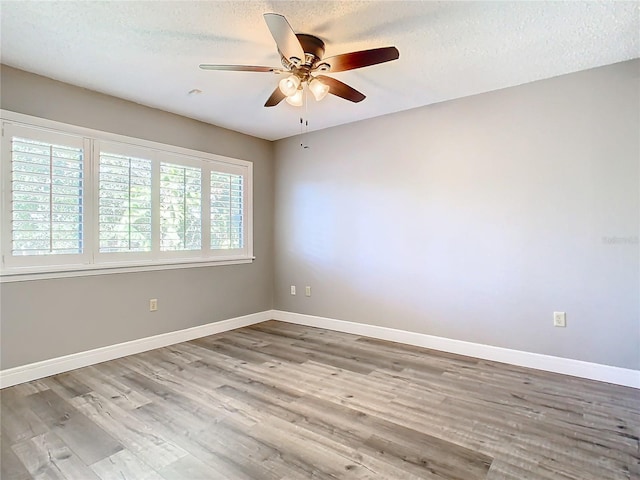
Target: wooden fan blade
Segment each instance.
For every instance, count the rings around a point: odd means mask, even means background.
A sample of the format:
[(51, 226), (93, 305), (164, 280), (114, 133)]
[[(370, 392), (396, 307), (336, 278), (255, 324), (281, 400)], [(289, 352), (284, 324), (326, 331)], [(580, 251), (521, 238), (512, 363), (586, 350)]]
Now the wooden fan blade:
[(355, 103), (357, 103), (365, 99), (365, 95), (344, 83), (331, 77), (321, 75), (317, 75), (316, 78), (322, 81), (322, 82), (330, 87), (329, 93), (340, 97)]
[(281, 91), (279, 87), (276, 87), (276, 88), (264, 105), (266, 107), (270, 107), (278, 105), (285, 97), (285, 96)]
[(326, 63), (330, 65), (329, 72), (337, 72), (346, 71), (395, 60), (399, 58), (399, 52), (396, 47), (384, 47), (374, 49), (348, 53), (335, 56), (323, 59), (321, 63)]
[(299, 41), (290, 25), (284, 16), (273, 13), (265, 13), (264, 17), (268, 27), (274, 39), (278, 49), (281, 54), (288, 59), (294, 57), (300, 60), (304, 60), (305, 57), (303, 49)]
[(279, 73), (279, 69), (273, 67), (257, 66), (235, 65), (222, 65), (200, 64), (199, 67), (204, 70), (232, 71), (256, 72), (260, 72)]

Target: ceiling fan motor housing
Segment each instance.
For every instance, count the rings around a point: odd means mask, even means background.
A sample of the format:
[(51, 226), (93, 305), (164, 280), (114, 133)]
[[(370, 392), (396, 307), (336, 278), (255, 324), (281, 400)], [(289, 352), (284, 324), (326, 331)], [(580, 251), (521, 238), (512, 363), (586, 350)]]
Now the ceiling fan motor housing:
[(296, 34), (305, 54), (304, 63), (308, 64), (312, 67), (315, 63), (323, 58), (325, 51), (325, 44), (321, 39), (315, 36), (306, 34)]
[(329, 65), (325, 63), (319, 63), (323, 57), (325, 52), (325, 44), (321, 39), (315, 36), (307, 34), (295, 34), (302, 48), (305, 55), (304, 59), (299, 61), (295, 58), (287, 59), (281, 54), (283, 63), (291, 72), (291, 73), (299, 78), (301, 82), (308, 82), (312, 79), (311, 72), (315, 70), (325, 71), (329, 69)]

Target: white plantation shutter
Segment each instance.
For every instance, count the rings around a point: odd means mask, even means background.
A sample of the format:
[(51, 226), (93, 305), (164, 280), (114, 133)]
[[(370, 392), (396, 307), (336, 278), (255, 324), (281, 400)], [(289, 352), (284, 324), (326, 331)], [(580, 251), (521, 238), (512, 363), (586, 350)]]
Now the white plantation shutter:
[(177, 265), (209, 262), (244, 263), (253, 260), (252, 238), (252, 162), (57, 123), (2, 111), (2, 139), (0, 143), (0, 276), (21, 280), (32, 274), (77, 275), (82, 271), (91, 269), (117, 271), (121, 268), (173, 268)]
[(202, 246), (202, 172), (201, 168), (162, 162), (160, 168), (160, 251), (171, 251), (200, 250)]
[(152, 251), (152, 164), (151, 160), (113, 153), (106, 151), (100, 151), (99, 164), (99, 182), (98, 193), (99, 253), (148, 252)]
[(84, 161), (82, 138), (59, 136), (34, 131), (29, 135), (11, 135), (11, 226), (10, 230), (11, 244), (11, 256), (16, 257), (28, 256), (73, 255), (82, 254), (85, 248), (84, 233)]
[(211, 176), (210, 211), (211, 249), (240, 249), (244, 247), (243, 230), (244, 221), (243, 210), (243, 176), (212, 171)]

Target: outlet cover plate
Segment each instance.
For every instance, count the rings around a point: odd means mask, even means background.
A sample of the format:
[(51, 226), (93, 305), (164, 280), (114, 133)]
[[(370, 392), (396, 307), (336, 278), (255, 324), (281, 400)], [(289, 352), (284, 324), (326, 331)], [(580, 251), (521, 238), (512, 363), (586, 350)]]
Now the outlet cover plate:
[(554, 312), (553, 315), (553, 323), (555, 327), (566, 327), (566, 313), (564, 312)]

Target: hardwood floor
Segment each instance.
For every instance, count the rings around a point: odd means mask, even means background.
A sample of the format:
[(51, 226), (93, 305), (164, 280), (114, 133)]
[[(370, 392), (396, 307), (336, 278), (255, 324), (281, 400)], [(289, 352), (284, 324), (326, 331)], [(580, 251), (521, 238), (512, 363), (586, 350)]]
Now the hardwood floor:
[(96, 365), (1, 390), (1, 480), (54, 479), (91, 480), (308, 479), (587, 480), (640, 479), (640, 394), (637, 390), (323, 330), (273, 321)]

